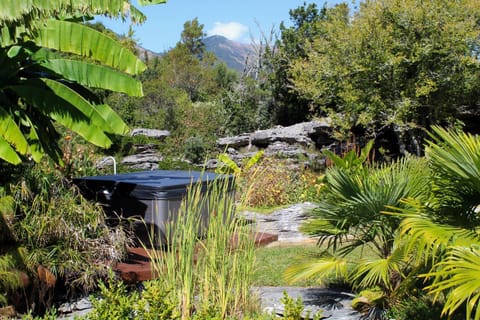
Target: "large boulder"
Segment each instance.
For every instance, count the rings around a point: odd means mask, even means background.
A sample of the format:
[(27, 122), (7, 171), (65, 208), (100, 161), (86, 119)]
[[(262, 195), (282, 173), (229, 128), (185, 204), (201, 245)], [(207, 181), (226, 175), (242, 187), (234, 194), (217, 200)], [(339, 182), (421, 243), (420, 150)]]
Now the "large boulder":
[(134, 154), (126, 156), (121, 160), (121, 164), (129, 167), (133, 169), (142, 170), (154, 170), (159, 167), (158, 163), (162, 160), (162, 158), (157, 149), (157, 145), (153, 144), (144, 144), (140, 145), (133, 145)]
[(260, 130), (250, 133), (246, 133), (236, 136), (221, 138), (217, 140), (218, 147), (226, 151), (232, 160), (239, 164), (246, 158), (253, 156), (259, 150), (264, 150), (266, 157), (275, 157), (285, 159), (295, 168), (307, 166), (314, 162), (317, 163), (322, 162), (320, 166), (324, 165), (318, 154), (318, 150), (328, 146), (333, 143), (331, 123), (330, 119), (326, 118), (307, 122), (299, 123), (288, 127), (278, 126), (264, 130)]
[(144, 136), (157, 139), (161, 141), (163, 141), (166, 137), (170, 136), (170, 132), (166, 130), (151, 129), (145, 128), (137, 128), (132, 130), (130, 134), (132, 137), (141, 135)]
[(236, 149), (249, 146), (257, 146), (261, 148), (265, 148), (269, 145), (275, 142), (284, 142), (290, 144), (295, 144), (307, 147), (317, 145), (319, 142), (327, 144), (331, 141), (331, 128), (329, 118), (300, 123), (287, 127), (279, 126), (264, 130), (259, 130), (252, 133), (247, 133), (236, 136), (221, 138), (217, 140), (217, 145), (221, 148), (231, 147)]

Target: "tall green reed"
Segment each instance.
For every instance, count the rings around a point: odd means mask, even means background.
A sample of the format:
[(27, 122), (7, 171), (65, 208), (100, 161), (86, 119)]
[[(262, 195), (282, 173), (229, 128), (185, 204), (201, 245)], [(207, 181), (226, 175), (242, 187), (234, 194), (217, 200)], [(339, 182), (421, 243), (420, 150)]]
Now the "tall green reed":
[(165, 238), (168, 246), (163, 250), (151, 250), (151, 255), (153, 272), (158, 275), (158, 284), (165, 287), (177, 302), (178, 315), (181, 319), (218, 317), (223, 318), (238, 315), (248, 308), (250, 296), (249, 288), (252, 282), (254, 259), (254, 241), (249, 229), (242, 224), (240, 220), (235, 217), (235, 206), (232, 182), (227, 179), (217, 179), (204, 185), (197, 183), (191, 185), (179, 208), (177, 215), (165, 224)]

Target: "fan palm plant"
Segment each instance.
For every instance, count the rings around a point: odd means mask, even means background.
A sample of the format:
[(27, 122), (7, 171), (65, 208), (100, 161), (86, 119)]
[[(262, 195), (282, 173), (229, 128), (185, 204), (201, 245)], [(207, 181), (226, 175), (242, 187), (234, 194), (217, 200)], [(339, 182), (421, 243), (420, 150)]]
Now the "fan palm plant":
[[(98, 88), (121, 92), (136, 96), (142, 96), (141, 83), (132, 77), (142, 72), (146, 67), (140, 59), (114, 39), (91, 28), (82, 22), (96, 15), (104, 15), (124, 19), (129, 18), (134, 22), (142, 22), (146, 17), (128, 1), (122, 0), (95, 1), (39, 0), (0, 0), (0, 62), (2, 66), (0, 73), (0, 158), (11, 163), (19, 164), (24, 156), (39, 161), (45, 153), (57, 162), (61, 162), (60, 151), (56, 142), (59, 135), (55, 124), (59, 124), (77, 133), (89, 142), (102, 147), (108, 147), (111, 143), (108, 134), (125, 134), (128, 130), (127, 126), (111, 108), (103, 103), (91, 92), (89, 88)], [(162, 3), (166, 0), (142, 0), (140, 4)]]
[[(399, 287), (404, 276), (403, 272), (408, 262), (404, 243), (394, 240), (401, 218), (381, 213), (389, 206), (407, 206), (400, 200), (410, 197), (426, 200), (429, 194), (428, 168), (424, 160), (412, 158), (405, 158), (389, 165), (367, 167), (364, 165), (354, 170), (337, 167), (329, 168), (326, 173), (326, 187), (323, 192), (324, 197), (317, 207), (312, 211), (310, 220), (302, 227), (304, 231), (319, 238), (319, 245), (326, 244), (327, 248), (319, 259), (294, 266), (287, 270), (286, 276), (291, 280), (299, 280), (306, 277), (325, 276), (332, 274), (337, 277), (344, 277), (359, 289), (366, 288), (379, 288), (383, 294), (382, 305), (388, 304), (388, 300)], [(352, 251), (361, 251), (360, 258), (351, 259)], [(362, 255), (363, 252), (370, 252), (369, 257)]]
[(432, 281), (425, 289), (436, 298), (445, 296), (443, 313), (450, 316), (458, 312), (461, 307), (465, 307), (466, 313), (466, 319), (480, 319), (480, 241), (478, 208), (480, 204), (480, 137), (465, 133), (434, 127), (431, 139), (425, 152), (434, 173), (432, 177), (434, 200), (427, 203), (409, 200), (409, 209), (399, 209), (403, 218), (400, 235), (406, 241), (410, 252), (416, 252), (417, 263), (429, 266), (430, 271), (421, 276)]

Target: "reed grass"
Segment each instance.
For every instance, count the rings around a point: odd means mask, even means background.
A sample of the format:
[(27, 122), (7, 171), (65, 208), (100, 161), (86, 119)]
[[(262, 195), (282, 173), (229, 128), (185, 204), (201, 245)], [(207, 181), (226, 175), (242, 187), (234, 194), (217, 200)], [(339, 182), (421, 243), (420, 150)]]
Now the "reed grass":
[[(249, 309), (248, 305), (251, 301), (250, 287), (252, 283), (254, 263), (254, 241), (249, 230), (240, 220), (235, 218), (235, 205), (232, 188), (232, 182), (227, 179), (217, 179), (207, 183), (206, 187), (200, 183), (192, 184), (188, 189), (187, 195), (183, 200), (176, 216), (165, 224), (165, 238), (167, 243), (165, 250), (151, 250), (151, 255), (153, 272), (158, 275), (158, 284), (169, 290), (171, 297), (177, 304), (177, 313), (181, 319), (189, 319), (194, 316), (198, 318), (225, 318), (239, 315)], [(162, 244), (157, 243), (157, 247)]]

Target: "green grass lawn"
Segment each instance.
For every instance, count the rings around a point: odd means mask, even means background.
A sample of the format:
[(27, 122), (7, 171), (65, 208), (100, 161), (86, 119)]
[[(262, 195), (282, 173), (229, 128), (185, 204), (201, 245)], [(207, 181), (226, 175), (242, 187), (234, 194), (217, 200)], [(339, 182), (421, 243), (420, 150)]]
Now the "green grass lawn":
[(305, 256), (314, 254), (319, 252), (319, 249), (313, 244), (304, 244), (285, 247), (266, 247), (256, 248), (255, 255), (256, 260), (255, 264), (254, 285), (257, 286), (286, 286), (290, 285), (297, 286), (319, 286), (318, 282), (311, 280), (304, 281), (296, 283), (287, 283), (283, 278), (283, 274), (286, 268), (295, 263), (302, 260)]
[[(321, 286), (320, 282), (315, 279), (310, 279), (294, 283), (290, 283), (285, 280), (283, 276), (286, 269), (290, 266), (303, 261), (312, 256), (320, 253), (321, 249), (313, 243), (305, 243), (305, 244), (289, 246), (263, 247), (257, 248), (255, 252), (255, 262), (254, 285), (257, 286), (300, 286), (304, 287), (315, 286)], [(367, 248), (363, 250), (357, 248), (347, 256), (353, 261), (364, 258), (374, 258), (373, 251)], [(339, 282), (333, 279), (326, 280), (327, 286), (334, 286), (343, 285), (341, 281)]]

